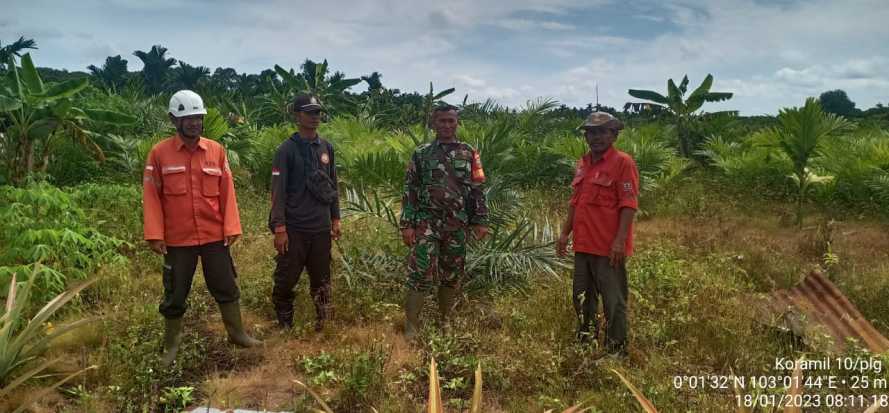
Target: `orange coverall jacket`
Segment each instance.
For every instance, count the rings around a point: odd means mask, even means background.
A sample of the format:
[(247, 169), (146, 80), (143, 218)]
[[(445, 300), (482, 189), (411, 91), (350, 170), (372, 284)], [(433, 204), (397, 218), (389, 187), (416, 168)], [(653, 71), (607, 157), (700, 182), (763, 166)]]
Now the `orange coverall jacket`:
[(148, 155), (143, 177), (143, 199), (144, 239), (149, 240), (164, 240), (168, 246), (195, 246), (223, 240), (227, 236), (241, 234), (241, 227), (233, 180), (224, 148), (217, 142), (201, 137), (193, 151), (188, 149), (183, 140), (176, 135), (157, 143)]

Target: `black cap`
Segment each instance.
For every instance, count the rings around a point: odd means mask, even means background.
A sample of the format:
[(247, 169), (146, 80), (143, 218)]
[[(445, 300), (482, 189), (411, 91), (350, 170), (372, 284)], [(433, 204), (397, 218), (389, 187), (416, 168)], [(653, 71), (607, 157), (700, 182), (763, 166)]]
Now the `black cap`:
[(292, 107), (294, 112), (303, 112), (317, 110), (325, 110), (321, 102), (317, 97), (310, 95), (305, 94), (301, 94), (296, 96), (293, 102), (293, 106)]

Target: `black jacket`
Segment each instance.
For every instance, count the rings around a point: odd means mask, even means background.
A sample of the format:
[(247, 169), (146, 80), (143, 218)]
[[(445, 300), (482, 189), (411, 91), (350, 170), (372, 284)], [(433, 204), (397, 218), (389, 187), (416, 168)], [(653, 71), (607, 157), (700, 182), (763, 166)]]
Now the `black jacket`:
[[(272, 205), (269, 217), (269, 228), (273, 232), (280, 226), (285, 226), (288, 230), (304, 232), (317, 232), (330, 231), (332, 219), (340, 219), (339, 197), (337, 196), (331, 204), (324, 204), (317, 199), (306, 189), (306, 176), (304, 160), (299, 147), (301, 137), (296, 133), (278, 147), (272, 167)], [(333, 145), (318, 136), (308, 143), (316, 160), (316, 164), (326, 172), (336, 187), (338, 184)]]

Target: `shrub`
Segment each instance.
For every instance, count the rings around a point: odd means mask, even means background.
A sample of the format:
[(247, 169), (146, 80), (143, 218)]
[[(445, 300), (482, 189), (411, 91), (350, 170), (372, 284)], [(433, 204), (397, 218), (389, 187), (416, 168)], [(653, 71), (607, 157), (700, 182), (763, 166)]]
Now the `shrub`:
[(292, 126), (284, 124), (268, 127), (257, 130), (252, 138), (252, 145), (247, 154), (241, 161), (242, 166), (244, 166), (250, 175), (250, 182), (256, 188), (260, 188), (266, 191), (270, 189), (272, 164), (277, 149), (294, 131)]
[(39, 262), (45, 265), (40, 267), (41, 276), (37, 283), (36, 297), (42, 300), (61, 292), (69, 279), (84, 279), (105, 264), (124, 264), (127, 259), (118, 252), (127, 242), (104, 234), (89, 224), (86, 214), (67, 193), (47, 184), (37, 184), (24, 188), (0, 187), (0, 219), (5, 223), (0, 230), (0, 243), (4, 248), (0, 255), (0, 282), (7, 283), (14, 272), (30, 273), (29, 269)]

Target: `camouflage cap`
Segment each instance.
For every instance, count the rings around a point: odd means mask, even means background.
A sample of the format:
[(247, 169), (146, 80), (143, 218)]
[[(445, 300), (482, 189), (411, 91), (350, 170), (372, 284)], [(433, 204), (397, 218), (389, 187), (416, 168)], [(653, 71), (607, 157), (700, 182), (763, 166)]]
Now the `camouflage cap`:
[(583, 129), (601, 127), (610, 127), (616, 129), (623, 129), (623, 122), (614, 116), (606, 112), (592, 112), (585, 121), (578, 129)]

